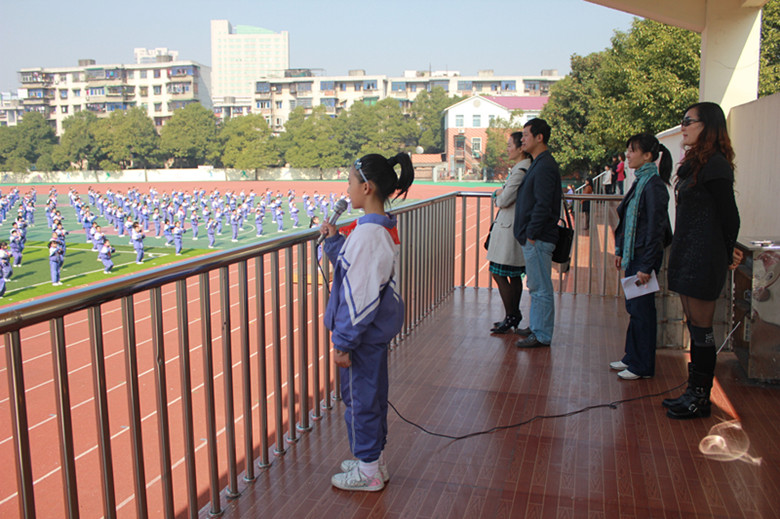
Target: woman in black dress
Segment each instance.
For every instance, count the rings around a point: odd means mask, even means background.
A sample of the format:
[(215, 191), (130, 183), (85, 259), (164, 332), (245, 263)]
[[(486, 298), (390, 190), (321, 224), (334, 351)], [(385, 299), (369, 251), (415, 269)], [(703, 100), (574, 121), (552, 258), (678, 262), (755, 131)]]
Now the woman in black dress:
[(683, 142), (687, 149), (678, 171), (675, 188), (676, 200), (676, 225), (670, 253), (668, 276), (669, 290), (679, 293), (692, 343), (688, 387), (683, 395), (675, 399), (665, 399), (663, 403), (669, 417), (680, 419), (710, 416), (710, 394), (716, 361), (716, 344), (712, 328), (716, 301), (722, 291), (728, 270), (736, 268), (743, 256), (735, 246), (740, 224), (740, 219), (734, 196), (734, 153), (727, 131), (726, 120), (722, 110), (716, 103), (702, 102), (688, 108), (681, 123)]

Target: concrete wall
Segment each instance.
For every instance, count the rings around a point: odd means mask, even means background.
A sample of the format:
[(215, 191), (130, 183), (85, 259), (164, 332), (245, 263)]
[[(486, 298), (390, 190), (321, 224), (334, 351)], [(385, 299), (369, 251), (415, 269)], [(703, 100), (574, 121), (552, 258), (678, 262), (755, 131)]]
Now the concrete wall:
[(777, 205), (780, 200), (780, 124), (780, 93), (732, 108), (729, 117), (729, 132), (736, 155), (736, 196), (741, 218), (740, 237), (780, 237), (780, 216), (778, 216)]

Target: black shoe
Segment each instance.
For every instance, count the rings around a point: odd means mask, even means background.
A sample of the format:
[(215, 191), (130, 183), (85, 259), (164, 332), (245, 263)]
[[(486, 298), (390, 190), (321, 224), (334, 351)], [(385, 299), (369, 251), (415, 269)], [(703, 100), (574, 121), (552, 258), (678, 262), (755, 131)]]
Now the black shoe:
[(522, 340), (517, 341), (515, 344), (516, 347), (521, 348), (531, 348), (544, 347), (548, 347), (551, 345), (548, 343), (544, 343), (539, 341), (534, 334), (530, 334), (529, 336)]
[[(662, 407), (669, 408), (679, 406), (688, 393), (691, 388), (690, 385), (683, 394), (676, 398), (667, 398), (662, 401)], [(694, 368), (693, 363), (689, 362), (688, 365), (688, 369), (689, 379)]]
[(708, 418), (711, 414), (711, 408), (710, 395), (713, 378), (713, 374), (700, 373), (693, 368), (691, 371), (686, 392), (681, 396), (678, 403), (672, 406), (667, 409), (667, 416), (674, 419)]
[(520, 320), (518, 316), (507, 316), (503, 322), (499, 323), (499, 325), (491, 329), (491, 333), (498, 334), (504, 334), (508, 332), (516, 327)]
[(522, 329), (518, 329), (517, 328), (516, 333), (521, 336), (528, 337), (532, 335), (532, 332), (529, 326), (526, 328)]
[[(494, 328), (498, 327), (504, 323), (504, 321), (498, 321), (493, 323), (493, 328)], [(522, 313), (519, 313), (517, 318), (518, 320), (518, 324), (521, 320), (522, 322)]]

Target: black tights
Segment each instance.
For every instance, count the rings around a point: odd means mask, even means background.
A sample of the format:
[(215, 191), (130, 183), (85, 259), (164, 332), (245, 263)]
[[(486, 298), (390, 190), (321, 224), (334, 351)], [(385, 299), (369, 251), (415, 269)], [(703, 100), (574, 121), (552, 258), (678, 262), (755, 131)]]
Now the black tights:
[(500, 276), (496, 274), (492, 274), (492, 278), (496, 283), (507, 316), (520, 316), (520, 303), (523, 289), (522, 276), (514, 277)]
[(716, 346), (712, 329), (716, 301), (703, 300), (681, 295), (681, 301), (688, 325), (692, 340), (691, 353), (691, 362), (699, 372), (713, 374), (716, 362)]

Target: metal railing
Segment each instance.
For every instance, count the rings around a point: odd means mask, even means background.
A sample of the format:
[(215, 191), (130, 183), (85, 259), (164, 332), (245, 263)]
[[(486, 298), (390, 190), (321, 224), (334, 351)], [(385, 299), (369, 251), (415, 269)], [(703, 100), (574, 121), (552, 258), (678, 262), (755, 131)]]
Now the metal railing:
[[(332, 370), (328, 332), (321, 323), (328, 296), (329, 263), (323, 257), (321, 277), (317, 262), (316, 230), (305, 230), (271, 241), (218, 253), (0, 310), (0, 332), (4, 334), (10, 416), (16, 472), (17, 494), (0, 496), (0, 507), (17, 505), (22, 517), (100, 515), (113, 519), (122, 507), (134, 505), (136, 517), (149, 517), (152, 509), (167, 517), (222, 513), (226, 499), (239, 496), (246, 483), (256, 478), (256, 468), (267, 467), (318, 420), (338, 395), (336, 375)], [(392, 347), (402, 340), (454, 289), (456, 198), (451, 194), (395, 209), (402, 246), (399, 286), (406, 304), (406, 323)], [(50, 467), (39, 453), (55, 440), (59, 447), (59, 466)], [(26, 376), (39, 382), (51, 361), (53, 379), (35, 385), (26, 383)], [(200, 348), (201, 363), (191, 356)], [(93, 401), (94, 413), (84, 412)], [(49, 421), (56, 414), (56, 427)]]
[[(167, 517), (221, 513), (227, 499), (239, 496), (246, 485), (257, 477), (256, 469), (267, 467), (332, 407), (332, 398), (338, 398), (338, 376), (331, 368), (329, 333), (321, 323), (328, 296), (329, 264), (323, 259), (321, 273), (317, 263), (316, 230), (306, 230), (267, 242), (213, 254), (1, 310), (0, 332), (4, 334), (9, 413), (13, 434), (13, 454), (7, 443), (3, 454), (15, 458), (17, 494), (0, 496), (0, 511), (16, 504), (22, 517), (98, 515), (113, 519), (124, 506), (134, 506), (136, 517), (149, 517), (152, 509)], [(492, 286), (482, 246), (495, 212), (488, 194), (463, 192), (414, 203), (395, 210), (401, 242), (399, 284), (406, 305), (404, 326), (391, 348), (408, 336), (458, 285), (462, 287)], [(569, 196), (577, 232), (571, 270), (552, 272), (559, 291), (607, 293), (617, 281), (617, 269), (610, 269), (610, 210), (620, 197), (593, 195)], [(37, 453), (56, 441), (59, 449), (58, 463)], [(590, 201), (590, 231), (584, 234), (582, 203)], [(53, 372), (50, 380), (42, 380), (50, 365)]]
[[(560, 293), (566, 292), (610, 296), (619, 295), (620, 272), (614, 267), (614, 228), (617, 223), (615, 210), (623, 196), (617, 195), (565, 195), (560, 217), (565, 218), (564, 207), (569, 208), (571, 221), (575, 231), (571, 262), (566, 267), (554, 264), (552, 276), (555, 288)], [(490, 225), (498, 212), (488, 192), (460, 192), (459, 233), (460, 250), (457, 256), (459, 267), (459, 286), (492, 287), (492, 280), (489, 272), (483, 244), (489, 233)]]

